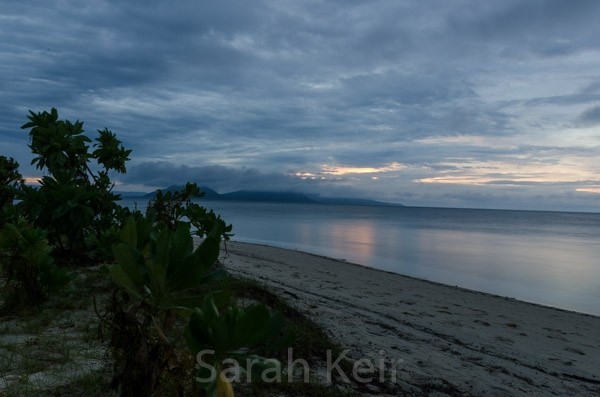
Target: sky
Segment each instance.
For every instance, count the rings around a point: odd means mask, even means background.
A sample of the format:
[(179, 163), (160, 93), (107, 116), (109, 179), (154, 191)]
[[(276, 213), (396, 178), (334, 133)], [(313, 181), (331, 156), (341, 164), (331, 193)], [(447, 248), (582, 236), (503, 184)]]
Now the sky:
[(369, 198), (415, 206), (556, 210), (600, 212), (600, 1), (589, 0), (454, 0), (402, 1), (398, 0), (156, 1), (21, 0), (0, 2), (0, 154), (16, 158), (29, 181), (42, 174), (30, 165), (27, 130), (21, 130), (30, 109), (37, 112), (56, 107), (61, 118), (84, 121), (85, 132), (93, 138), (97, 129), (110, 128), (132, 152), (126, 175), (113, 175), (118, 191), (144, 191), (194, 181), (223, 193), (235, 190), (287, 190), (329, 196)]

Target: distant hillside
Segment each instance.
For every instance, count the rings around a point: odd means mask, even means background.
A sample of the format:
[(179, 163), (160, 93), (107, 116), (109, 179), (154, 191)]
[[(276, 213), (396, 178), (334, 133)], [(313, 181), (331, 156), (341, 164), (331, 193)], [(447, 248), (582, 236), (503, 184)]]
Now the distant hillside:
[[(212, 189), (205, 187), (200, 187), (200, 189), (204, 194), (203, 198), (210, 199), (218, 199), (221, 195)], [(169, 192), (180, 191), (184, 187), (181, 185), (172, 185), (168, 187), (160, 190), (164, 193)], [(150, 199), (155, 197), (156, 192), (152, 192), (146, 193), (143, 197)]]
[[(205, 194), (203, 198), (210, 200), (223, 201), (239, 201), (264, 202), (310, 203), (319, 204), (342, 205), (377, 206), (403, 206), (399, 204), (393, 204), (367, 199), (343, 198), (328, 198), (317, 195), (308, 195), (301, 193), (285, 191), (276, 192), (270, 191), (252, 191), (242, 190), (221, 194), (210, 188), (206, 187), (199, 187)], [(161, 190), (164, 192), (181, 190), (182, 186), (173, 185), (169, 187)], [(155, 191), (144, 195), (143, 197), (150, 199), (155, 196)]]
[(290, 192), (277, 192), (255, 191), (247, 191), (243, 190), (219, 195), (218, 199), (222, 200), (239, 201), (250, 201), (273, 202), (284, 202), (307, 203), (313, 203), (315, 202), (305, 195), (300, 193)]
[(400, 204), (395, 204), (383, 202), (378, 201), (369, 199), (347, 198), (343, 198), (337, 197), (331, 198), (316, 196), (308, 196), (316, 202), (323, 204), (342, 205), (372, 206), (403, 206)]
[(112, 193), (117, 194), (124, 198), (131, 197), (140, 197), (145, 196), (149, 193), (145, 192), (123, 191), (112, 191)]

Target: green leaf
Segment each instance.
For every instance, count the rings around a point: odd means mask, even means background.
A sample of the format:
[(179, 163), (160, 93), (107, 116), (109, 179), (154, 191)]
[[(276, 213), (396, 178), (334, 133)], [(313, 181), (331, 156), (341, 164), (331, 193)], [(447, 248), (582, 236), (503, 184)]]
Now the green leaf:
[(133, 247), (137, 247), (137, 230), (136, 223), (134, 217), (129, 217), (122, 228), (119, 236), (120, 236), (121, 241)]
[(169, 230), (164, 230), (158, 237), (153, 261), (146, 260), (148, 270), (151, 275), (151, 280), (157, 291), (162, 296), (165, 292), (167, 270), (171, 259), (171, 247), (173, 235)]
[(268, 310), (265, 305), (261, 304), (259, 305), (252, 305), (242, 309), (240, 309), (240, 314), (235, 325), (235, 327), (232, 342), (236, 347), (240, 347), (250, 345), (254, 345), (262, 341), (266, 335), (269, 329), (271, 321), (271, 317)]
[(181, 317), (188, 318), (197, 307), (201, 307), (205, 299), (209, 296), (215, 302), (215, 306), (223, 307), (231, 301), (232, 294), (230, 290), (223, 290), (211, 292), (207, 295), (205, 292), (198, 293), (193, 290), (189, 293), (174, 293), (169, 295), (169, 301), (174, 309), (181, 311)]
[(198, 308), (191, 314), (188, 324), (189, 332), (189, 337), (193, 339), (187, 342), (189, 347), (199, 346), (198, 351), (207, 346), (211, 346), (214, 344), (213, 333), (211, 329), (211, 325), (205, 315), (205, 312)]
[(123, 270), (136, 285), (139, 286), (143, 285), (144, 283), (143, 277), (140, 271), (140, 266), (138, 262), (139, 255), (129, 246), (123, 243), (112, 245), (112, 251), (116, 261), (122, 268)]
[(113, 265), (109, 267), (109, 273), (112, 278), (116, 283), (122, 287), (131, 295), (138, 299), (143, 300), (143, 298), (139, 291), (137, 286), (119, 265)]
[(213, 343), (212, 348), (219, 353), (224, 353), (231, 350), (231, 337), (233, 330), (226, 320), (226, 316), (220, 316), (214, 318), (210, 323), (210, 330), (212, 337)]
[(203, 261), (209, 265), (213, 265), (217, 261), (220, 250), (220, 242), (218, 238), (211, 236), (209, 236), (204, 239), (195, 252), (194, 255), (203, 258)]
[(181, 262), (185, 258), (189, 256), (193, 251), (193, 240), (190, 234), (190, 227), (189, 223), (179, 222), (175, 231), (173, 248), (174, 254), (172, 257), (172, 262)]
[(220, 313), (212, 296), (212, 294), (206, 296), (203, 302), (202, 308), (203, 310), (204, 315), (209, 322), (216, 318), (220, 317)]
[(213, 279), (213, 276), (222, 276), (219, 274), (209, 275), (209, 272), (217, 260), (220, 249), (220, 245), (217, 239), (207, 238), (203, 242), (192, 255), (188, 256), (185, 260), (176, 267), (169, 281), (169, 289), (174, 290), (183, 290), (196, 287), (200, 285), (204, 282)]

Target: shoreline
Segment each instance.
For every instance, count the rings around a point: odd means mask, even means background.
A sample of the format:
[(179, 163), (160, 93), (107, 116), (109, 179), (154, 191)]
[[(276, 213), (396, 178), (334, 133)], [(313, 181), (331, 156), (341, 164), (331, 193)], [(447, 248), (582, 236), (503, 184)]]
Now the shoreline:
[(517, 298), (469, 288), (445, 283), (395, 272), (346, 260), (341, 258), (336, 258), (325, 255), (304, 251), (301, 249), (289, 248), (263, 243), (239, 241), (232, 241), (227, 242), (228, 245), (232, 243), (236, 244), (263, 247), (300, 253), (318, 258), (332, 261), (344, 265), (361, 267), (376, 272), (381, 272), (387, 274), (406, 278), (439, 286), (452, 288), (463, 291), (468, 293), (479, 294), (511, 301), (515, 301), (521, 304), (526, 304), (548, 309), (572, 313), (584, 316), (588, 316), (600, 319), (600, 314), (587, 313), (575, 310), (563, 308), (541, 303), (533, 302)]
[(382, 350), (392, 360), (399, 360), (397, 387), (400, 392), (426, 395), (428, 390), (446, 391), (451, 394), (474, 395), (585, 395), (600, 394), (600, 317), (500, 296), (403, 275), (319, 255), (265, 245), (229, 241), (227, 245), (228, 254), (224, 260), (225, 267), (234, 274), (258, 280), (279, 293), (325, 329), (339, 343), (350, 350), (348, 356), (355, 360), (376, 357)]

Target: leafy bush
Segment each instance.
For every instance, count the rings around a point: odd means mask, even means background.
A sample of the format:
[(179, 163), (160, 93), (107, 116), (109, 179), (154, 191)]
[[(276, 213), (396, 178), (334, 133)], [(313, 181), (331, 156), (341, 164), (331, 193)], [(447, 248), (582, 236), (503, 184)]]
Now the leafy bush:
[(189, 292), (203, 283), (222, 277), (225, 273), (223, 268), (215, 266), (220, 249), (220, 238), (221, 230), (217, 224), (195, 250), (190, 231), (190, 224), (179, 221), (174, 231), (161, 224), (155, 223), (153, 217), (137, 219), (131, 217), (126, 223), (120, 233), (121, 242), (112, 247), (116, 264), (110, 267), (110, 273), (114, 281), (123, 288), (132, 296), (158, 312), (165, 309), (187, 307), (186, 303), (199, 304), (199, 296)]
[(204, 207), (192, 202), (192, 197), (202, 197), (204, 194), (195, 183), (187, 183), (182, 190), (162, 192), (161, 189), (157, 191), (154, 199), (149, 202), (148, 210), (154, 211), (157, 220), (163, 223), (173, 231), (179, 221), (186, 220), (193, 226), (193, 234), (203, 237), (216, 227), (221, 228), (221, 235), (227, 242), (231, 236), (232, 225), (227, 225), (220, 216), (216, 215), (213, 210), (207, 211)]
[(14, 218), (13, 203), (18, 189), (23, 183), (22, 177), (18, 170), (19, 164), (13, 158), (9, 158), (4, 156), (0, 156), (0, 226)]
[(120, 233), (120, 243), (113, 245), (113, 251), (116, 263), (109, 268), (110, 276), (127, 294), (113, 300), (112, 341), (117, 364), (113, 383), (113, 387), (120, 387), (121, 396), (140, 395), (152, 395), (166, 375), (181, 368), (181, 363), (175, 352), (175, 345), (182, 332), (176, 332), (177, 318), (187, 317), (195, 306), (200, 304), (203, 295), (195, 290), (202, 284), (222, 277), (225, 273), (223, 268), (216, 266), (222, 231), (219, 224), (215, 224), (201, 244), (194, 249), (189, 223), (177, 222), (173, 231), (162, 222), (157, 222), (150, 211), (149, 217), (136, 219), (131, 216)]
[(20, 218), (14, 223), (7, 223), (0, 230), (0, 270), (7, 279), (4, 291), (8, 302), (18, 305), (34, 306), (42, 302), (47, 293), (63, 288), (70, 280), (69, 274), (53, 265), (53, 260), (50, 254), (52, 249), (46, 237), (46, 232), (27, 223), (24, 219)]
[[(29, 121), (20, 128), (29, 129), (30, 147), (33, 154), (38, 155), (31, 161), (39, 169), (49, 173), (42, 178), (40, 188), (23, 186), (18, 197), (22, 200), (18, 205), (20, 212), (36, 225), (48, 231), (48, 237), (51, 243), (59, 247), (62, 255), (74, 257), (86, 254), (86, 236), (99, 234), (108, 228), (121, 216), (122, 208), (115, 203), (120, 197), (111, 192), (113, 185), (109, 176), (110, 170), (123, 174), (126, 170), (125, 164), (131, 151), (124, 149), (120, 142), (112, 132), (106, 129), (98, 131), (99, 135), (92, 147), (96, 149), (90, 154), (88, 143), (93, 142), (83, 134), (83, 122), (77, 121), (73, 123), (67, 120), (59, 120), (57, 110), (53, 108), (50, 112), (35, 113), (30, 111)], [(101, 170), (96, 172), (92, 171), (90, 163), (94, 159)]]
[[(271, 314), (264, 304), (255, 304), (245, 307), (228, 307), (223, 311), (219, 311), (211, 296), (205, 298), (201, 308), (196, 308), (190, 317), (185, 333), (186, 341), (190, 349), (197, 354), (203, 351), (202, 358), (209, 356), (208, 360), (202, 361), (196, 379), (207, 392), (208, 397), (212, 397), (229, 393), (233, 396), (233, 391), (225, 374), (227, 369), (223, 367), (223, 362), (232, 360), (238, 363), (252, 362), (251, 370), (255, 373), (246, 375), (260, 380), (260, 375), (267, 371), (281, 371), (280, 364), (277, 360), (260, 357), (253, 349), (262, 344), (269, 344), (273, 347), (280, 348), (290, 341), (290, 334), (282, 334), (283, 318), (280, 312)], [(240, 368), (231, 370), (236, 375), (242, 375), (237, 373)]]
[[(153, 395), (165, 379), (182, 379), (185, 373), (176, 347), (186, 341), (192, 351), (205, 347), (215, 351), (211, 363), (220, 371), (224, 357), (246, 357), (252, 354), (254, 345), (267, 342), (273, 348), (279, 340), (282, 318), (277, 314), (271, 315), (263, 304), (243, 308), (229, 307), (220, 302), (224, 310), (219, 311), (214, 300), (226, 300), (227, 294), (213, 291), (208, 295), (199, 286), (222, 278), (226, 272), (218, 263), (221, 241), (230, 239), (232, 226), (225, 223), (221, 217), (191, 201), (201, 194), (197, 184), (188, 183), (181, 191), (164, 193), (158, 190), (144, 217), (139, 211), (132, 212), (118, 205), (119, 196), (113, 193), (109, 172), (126, 173), (125, 164), (131, 151), (126, 149), (110, 130), (99, 130), (94, 144), (83, 132), (83, 123), (59, 119), (57, 110), (52, 108), (50, 112), (31, 113), (22, 129), (29, 129), (31, 151), (36, 156), (31, 163), (45, 173), (38, 188), (24, 185), (15, 160), (0, 156), (0, 272), (8, 279), (4, 290), (11, 290), (20, 301), (29, 304), (39, 304), (46, 294), (65, 285), (70, 280), (66, 271), (53, 265), (53, 258), (64, 260), (99, 258), (115, 259), (108, 273), (121, 290), (115, 292), (110, 308), (111, 344), (116, 362), (112, 385), (120, 390), (122, 396)], [(231, 384), (220, 375), (213, 381), (203, 384), (209, 395), (233, 395)], [(198, 246), (194, 247), (193, 235), (203, 239)], [(178, 383), (175, 394), (182, 395), (182, 385)], [(15, 206), (11, 205), (15, 198), (21, 201)]]
[[(182, 319), (189, 324), (185, 328), (186, 343), (195, 354), (202, 348), (214, 349), (210, 363), (220, 375), (222, 359), (234, 357), (251, 357), (258, 362), (254, 368), (264, 368), (270, 362), (251, 354), (250, 347), (268, 340), (273, 348), (280, 339), (282, 320), (281, 314), (271, 315), (265, 305), (255, 305), (247, 308), (227, 307), (222, 313), (218, 311), (215, 299), (223, 305), (228, 294), (212, 292), (206, 295), (207, 289), (199, 290), (200, 285), (225, 278), (225, 270), (217, 264), (221, 241), (228, 238), (232, 227), (214, 214), (191, 202), (191, 197), (199, 192), (196, 184), (187, 184), (181, 192), (158, 192), (145, 217), (133, 216), (128, 219), (119, 235), (120, 242), (111, 246), (116, 263), (108, 269), (112, 278), (127, 294), (113, 300), (112, 340), (117, 364), (112, 386), (119, 387), (122, 397), (137, 394), (149, 395), (156, 391), (164, 379), (177, 376), (176, 371), (182, 371), (182, 363), (176, 353), (175, 347), (182, 334)], [(220, 392), (233, 393), (231, 385), (222, 375), (200, 384), (211, 397)], [(195, 249), (191, 234), (198, 234), (204, 238)], [(244, 354), (236, 352), (240, 348), (247, 348)], [(195, 233), (190, 233), (193, 225), (197, 228)], [(187, 218), (197, 222), (183, 222)]]

